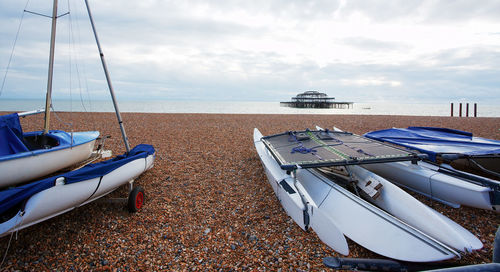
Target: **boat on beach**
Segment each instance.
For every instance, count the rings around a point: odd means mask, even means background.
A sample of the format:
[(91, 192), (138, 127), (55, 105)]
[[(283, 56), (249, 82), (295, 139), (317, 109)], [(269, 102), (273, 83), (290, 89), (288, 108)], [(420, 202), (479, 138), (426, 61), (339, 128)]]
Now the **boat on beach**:
[[(99, 135), (99, 131), (77, 132), (68, 132), (50, 129), (50, 121), (52, 102), (52, 94), (54, 67), (56, 34), (56, 29), (58, 14), (58, 0), (53, 2), (50, 46), (47, 85), (45, 99), (44, 120), (44, 127), (42, 131), (23, 132), (22, 128), (19, 121), (19, 115), (16, 113), (4, 116), (0, 116), (0, 174), (0, 188), (20, 184), (52, 173), (88, 159), (92, 154), (95, 143)], [(34, 112), (21, 114), (23, 116), (40, 113), (42, 111), (32, 111)]]
[(254, 129), (254, 142), (270, 184), (288, 215), (304, 230), (312, 228), (323, 242), (339, 253), (348, 255), (349, 251), (345, 236), (364, 247), (381, 255), (399, 260), (417, 262), (428, 262), (459, 258), (461, 254), (482, 248), (482, 242), (461, 226), (412, 197), (402, 190), (381, 177), (359, 166), (360, 162), (367, 163), (413, 160), (419, 159), (412, 154), (352, 134), (318, 130), (312, 131), (291, 132), (263, 137), (259, 130)]
[[(37, 180), (32, 180), (37, 176), (46, 175), (79, 161), (87, 159), (91, 154), (99, 132), (68, 133), (61, 131), (48, 129), (51, 101), (51, 87), (54, 52), (55, 30), (57, 15), (57, 0), (53, 1), (51, 48), (49, 66), (49, 80), (45, 112), (45, 127), (43, 131), (23, 133), (19, 120), (19, 114), (12, 114), (0, 117), (0, 137), (3, 138), (0, 145), (0, 165), (2, 173), (10, 177), (11, 183), (0, 185), (5, 187), (0, 190), (0, 236), (4, 236), (51, 218), (91, 202), (108, 194), (124, 184), (129, 189), (128, 204), (129, 212), (135, 212), (143, 206), (144, 200), (144, 191), (141, 187), (133, 185), (135, 179), (154, 165), (155, 153), (153, 146), (145, 144), (139, 144), (131, 150), (125, 131), (95, 27), (91, 12), (87, 0), (85, 3), (113, 103), (126, 151), (124, 154), (107, 160), (94, 163), (86, 162), (86, 164), (75, 169)], [(21, 179), (20, 175), (27, 172), (29, 177)]]
[[(6, 189), (0, 191), (0, 237), (7, 235), (74, 209), (96, 200), (110, 193), (119, 187), (125, 184), (132, 186), (134, 179), (154, 165), (155, 151), (152, 146), (143, 144), (137, 146), (127, 153), (105, 161), (87, 165), (82, 168), (19, 186)], [(129, 211), (136, 211), (142, 207), (144, 200), (144, 192), (140, 187), (136, 187), (130, 191), (128, 202)]]
[(393, 128), (365, 133), (364, 136), (373, 139), (393, 144), (421, 152), (428, 155), (427, 160), (439, 164), (443, 163), (448, 164), (457, 169), (500, 180), (500, 141), (475, 136), (470, 132), (447, 128), (433, 127), (409, 127), (407, 128)]
[(0, 116), (0, 174), (0, 188), (16, 185), (50, 174), (88, 159), (92, 154), (96, 141), (99, 136), (99, 131), (76, 132), (70, 133), (59, 130), (50, 130), (46, 133), (39, 131), (23, 132), (17, 112), (12, 114)]
[[(400, 162), (380, 164), (364, 165), (363, 167), (386, 178), (392, 182), (450, 206), (457, 208), (462, 205), (500, 212), (500, 181), (494, 179), (495, 176), (491, 166), (486, 172), (481, 172), (487, 176), (477, 175), (479, 167), (483, 168), (484, 163), (488, 156), (490, 163), (495, 160), (499, 162), (497, 153), (500, 147), (500, 141), (474, 137), (471, 133), (447, 129), (411, 127), (407, 129), (392, 129), (370, 132), (365, 134), (366, 137), (376, 140), (386, 142), (422, 152), (428, 155), (428, 159), (414, 163)], [(471, 161), (478, 168), (470, 169), (473, 173), (465, 171), (463, 161)], [(444, 162), (448, 158), (459, 158), (458, 168), (453, 162)], [(478, 155), (483, 161), (479, 163), (476, 162)]]

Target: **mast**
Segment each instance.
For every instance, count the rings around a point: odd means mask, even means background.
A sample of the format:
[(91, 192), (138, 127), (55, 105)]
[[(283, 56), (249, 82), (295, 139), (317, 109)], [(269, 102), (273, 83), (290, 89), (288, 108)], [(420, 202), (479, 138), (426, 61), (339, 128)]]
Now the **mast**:
[(122, 120), (121, 116), (115, 96), (105, 60), (104, 55), (101, 48), (96, 30), (89, 6), (88, 2), (89, 1), (85, 0), (86, 7), (88, 12), (94, 35), (96, 41), (100, 56), (101, 61), (105, 74), (108, 86), (113, 103), (115, 111), (120, 128), (122, 135), (123, 140), (126, 148), (126, 151), (129, 152), (130, 148), (128, 140)]
[(57, 9), (58, 1), (54, 0), (53, 2), (52, 23), (51, 34), (50, 49), (49, 62), (48, 77), (47, 86), (46, 101), (45, 110), (44, 127), (43, 134), (47, 134), (49, 131), (50, 115), (51, 97), (52, 89), (53, 71), (54, 59), (55, 45), (56, 29), (57, 13)]

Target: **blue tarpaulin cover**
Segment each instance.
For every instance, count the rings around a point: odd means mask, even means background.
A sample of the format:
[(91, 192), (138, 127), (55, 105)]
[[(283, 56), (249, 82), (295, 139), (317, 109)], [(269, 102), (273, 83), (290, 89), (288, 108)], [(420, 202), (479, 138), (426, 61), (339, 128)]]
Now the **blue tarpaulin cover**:
[(45, 153), (56, 151), (80, 145), (93, 141), (100, 136), (98, 131), (89, 131), (69, 133), (59, 130), (51, 130), (46, 135), (58, 144), (47, 149), (38, 147), (33, 147), (29, 148), (25, 140), (26, 137), (34, 137), (42, 135), (42, 131), (23, 132), (17, 113), (0, 116), (0, 162), (44, 154)]
[(21, 152), (25, 152), (29, 150), (24, 144), (22, 140), (23, 136), (22, 128), (20, 124), (18, 114), (16, 113), (0, 116), (0, 156), (7, 155), (15, 154)]
[(80, 169), (33, 182), (20, 186), (6, 189), (0, 192), (0, 214), (21, 203), (25, 200), (37, 193), (55, 186), (55, 180), (60, 177), (65, 177), (67, 184), (85, 181), (94, 178), (103, 176), (129, 162), (140, 158), (144, 158), (154, 153), (155, 151), (153, 146), (144, 144), (139, 144), (127, 154), (121, 155), (109, 160), (97, 163), (87, 165)]
[(472, 133), (463, 131), (446, 128), (428, 127), (410, 127), (406, 128), (393, 128), (365, 133), (364, 136), (370, 138), (395, 144), (402, 146), (428, 154), (430, 161), (436, 161), (436, 156), (442, 154), (461, 154), (470, 156), (485, 155), (500, 154), (500, 141), (478, 137), (474, 137)]

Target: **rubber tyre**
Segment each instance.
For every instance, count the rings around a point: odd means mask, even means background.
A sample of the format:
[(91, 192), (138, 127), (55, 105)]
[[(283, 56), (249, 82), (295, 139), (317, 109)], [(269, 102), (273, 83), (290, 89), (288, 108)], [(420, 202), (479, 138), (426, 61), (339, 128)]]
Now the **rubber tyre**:
[(141, 209), (144, 204), (144, 202), (145, 196), (144, 191), (140, 186), (136, 186), (129, 194), (128, 203), (128, 209), (130, 213), (134, 213)]

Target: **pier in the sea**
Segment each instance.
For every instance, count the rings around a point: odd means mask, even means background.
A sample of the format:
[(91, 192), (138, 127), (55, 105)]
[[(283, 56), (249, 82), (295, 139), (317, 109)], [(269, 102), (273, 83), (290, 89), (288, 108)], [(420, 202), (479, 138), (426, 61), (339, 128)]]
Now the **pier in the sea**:
[(334, 97), (328, 97), (327, 94), (316, 91), (305, 91), (307, 92), (301, 93), (294, 97), (292, 97), (292, 101), (284, 102), (280, 102), (280, 106), (288, 107), (303, 108), (329, 108), (344, 109), (348, 109), (353, 106), (353, 102), (336, 102)]

